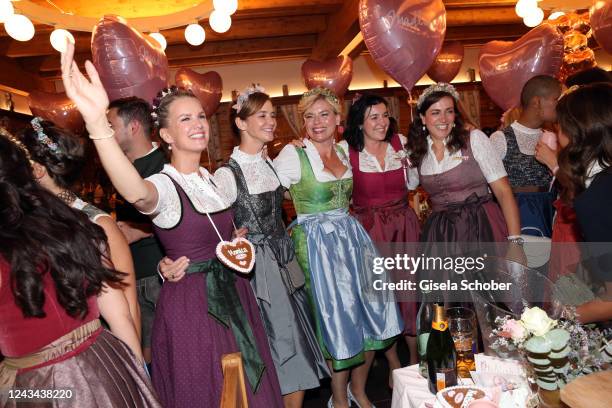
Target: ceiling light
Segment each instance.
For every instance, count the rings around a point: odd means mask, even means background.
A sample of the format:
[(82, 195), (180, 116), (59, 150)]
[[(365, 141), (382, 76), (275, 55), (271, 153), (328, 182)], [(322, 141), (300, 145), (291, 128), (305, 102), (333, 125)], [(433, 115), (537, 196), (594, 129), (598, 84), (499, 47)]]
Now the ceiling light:
[(5, 21), (4, 26), (6, 31), (10, 36), (16, 40), (21, 41), (28, 41), (32, 39), (34, 35), (35, 31), (34, 26), (27, 16), (16, 14), (14, 14)]
[(223, 33), (228, 31), (231, 25), (231, 18), (229, 14), (224, 14), (218, 10), (214, 10), (211, 14), (209, 18), (209, 22), (210, 26), (215, 32), (219, 33)]
[(548, 18), (548, 20), (554, 20), (564, 15), (565, 15), (565, 13), (561, 11), (555, 11), (557, 12), (553, 12)]
[(167, 42), (165, 38), (161, 33), (157, 32), (153, 32), (149, 35), (153, 38), (159, 43), (163, 51), (164, 50), (165, 51), (167, 46)]
[(213, 0), (213, 5), (214, 9), (222, 13), (227, 15), (231, 15), (235, 13), (238, 7), (238, 0)]
[(14, 14), (14, 9), (11, 1), (9, 0), (0, 0), (0, 23), (1, 23), (5, 22), (8, 18)]
[(50, 41), (53, 48), (57, 51), (61, 53), (66, 52), (67, 40), (74, 44), (75, 40), (72, 34), (68, 31), (64, 29), (54, 29), (50, 36)]
[(529, 27), (535, 27), (539, 25), (543, 20), (544, 14), (543, 10), (539, 8), (534, 9), (536, 10), (531, 10), (523, 19), (524, 24)]
[(204, 29), (201, 25), (193, 23), (187, 26), (185, 30), (185, 38), (188, 43), (194, 46), (199, 46), (204, 42), (205, 38), (205, 33)]
[(524, 18), (528, 15), (530, 11), (536, 8), (537, 8), (537, 1), (535, 0), (520, 0), (516, 3), (515, 10), (516, 13), (519, 17)]

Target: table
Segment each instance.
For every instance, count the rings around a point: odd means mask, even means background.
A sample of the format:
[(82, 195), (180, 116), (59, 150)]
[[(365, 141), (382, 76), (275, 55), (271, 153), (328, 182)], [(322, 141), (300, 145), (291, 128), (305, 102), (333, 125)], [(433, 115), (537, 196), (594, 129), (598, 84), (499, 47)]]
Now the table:
[[(417, 363), (415, 365), (393, 370), (393, 391), (391, 408), (425, 408), (432, 407), (435, 400), (435, 395), (430, 392), (428, 388), (428, 380), (422, 377), (419, 372), (419, 367)], [(472, 385), (473, 383), (471, 379), (459, 379), (460, 384)]]

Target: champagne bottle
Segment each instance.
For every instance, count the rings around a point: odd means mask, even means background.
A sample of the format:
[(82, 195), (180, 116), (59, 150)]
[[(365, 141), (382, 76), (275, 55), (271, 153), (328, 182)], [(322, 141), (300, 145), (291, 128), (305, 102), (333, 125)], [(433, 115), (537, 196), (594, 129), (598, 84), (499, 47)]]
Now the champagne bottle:
[(456, 366), (457, 356), (454, 343), (450, 332), (445, 310), (443, 304), (436, 303), (434, 306), (434, 316), (432, 322), (432, 328), (428, 339), (426, 352), (429, 383), (429, 389), (434, 394), (444, 388), (457, 385), (457, 368)]
[(434, 314), (433, 305), (425, 295), (424, 293), (422, 299), (418, 312), (416, 324), (417, 338), (417, 348), (419, 360), (419, 369), (420, 373), (424, 378), (428, 378), (428, 373), (426, 353), (428, 340), (431, 330)]

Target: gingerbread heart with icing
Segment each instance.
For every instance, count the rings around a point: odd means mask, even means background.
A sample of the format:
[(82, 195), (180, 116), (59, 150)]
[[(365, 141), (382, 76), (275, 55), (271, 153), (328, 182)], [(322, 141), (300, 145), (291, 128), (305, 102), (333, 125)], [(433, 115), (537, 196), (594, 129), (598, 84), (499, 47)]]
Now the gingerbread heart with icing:
[(218, 258), (223, 264), (232, 269), (242, 273), (248, 273), (253, 269), (255, 261), (255, 250), (253, 244), (245, 238), (238, 237), (230, 241), (223, 241), (219, 242), (216, 248), (216, 254)]

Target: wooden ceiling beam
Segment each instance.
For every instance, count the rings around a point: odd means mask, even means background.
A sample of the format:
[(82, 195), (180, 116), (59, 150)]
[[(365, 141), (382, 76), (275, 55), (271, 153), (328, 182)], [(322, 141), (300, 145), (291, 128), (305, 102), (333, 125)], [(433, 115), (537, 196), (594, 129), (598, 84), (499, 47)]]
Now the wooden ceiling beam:
[[(252, 38), (256, 36), (262, 38), (319, 33), (324, 31), (328, 25), (324, 15), (306, 15), (304, 16), (293, 16), (273, 18), (252, 19), (236, 21), (228, 32), (223, 34), (214, 33), (211, 29), (206, 29), (206, 41), (202, 47), (206, 47), (215, 42)], [(0, 55), (5, 55), (12, 58), (18, 58), (57, 54), (50, 44), (49, 33), (37, 33), (32, 41), (22, 42), (7, 38), (0, 39)], [(91, 33), (76, 32), (75, 37), (76, 53), (85, 53), (90, 51), (91, 43)], [(184, 36), (184, 28), (176, 28), (162, 31), (169, 45), (178, 44), (186, 44)]]
[[(214, 60), (215, 58), (220, 59), (225, 56), (229, 56), (237, 60), (245, 60), (239, 56), (252, 57), (247, 59), (257, 59), (253, 57), (265, 53), (272, 53), (276, 55), (281, 56), (290, 51), (307, 49), (311, 50), (315, 43), (316, 39), (316, 35), (303, 35), (301, 36), (289, 36), (270, 38), (216, 42), (198, 47), (192, 47), (184, 44), (171, 46), (167, 48), (166, 52), (170, 66), (178, 66), (177, 60), (182, 61), (194, 59), (196, 60), (206, 58)], [(32, 59), (32, 62), (40, 65), (40, 73), (59, 71), (60, 67), (60, 59), (59, 55), (51, 55), (43, 58), (41, 61), (39, 57)], [(86, 59), (91, 59), (91, 53), (77, 53), (75, 57), (78, 64), (82, 66)]]
[(24, 70), (19, 63), (14, 60), (0, 55), (0, 89), (21, 94), (26, 94), (34, 90), (42, 90), (50, 92), (54, 91), (53, 83), (42, 78), (37, 75), (31, 73)]
[(328, 26), (325, 32), (319, 34), (316, 46), (312, 50), (311, 59), (322, 60), (337, 56), (355, 37), (359, 32), (358, 12), (359, 4), (359, 0), (346, 0), (343, 4), (340, 10), (328, 17)]

